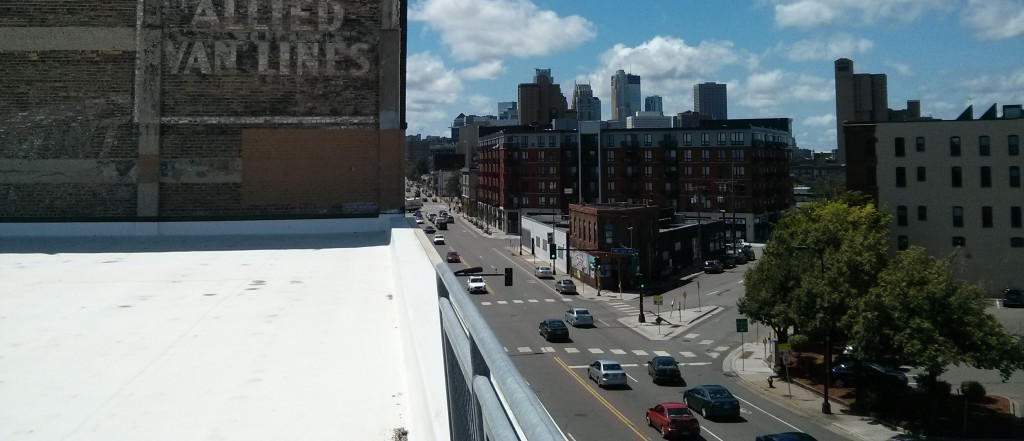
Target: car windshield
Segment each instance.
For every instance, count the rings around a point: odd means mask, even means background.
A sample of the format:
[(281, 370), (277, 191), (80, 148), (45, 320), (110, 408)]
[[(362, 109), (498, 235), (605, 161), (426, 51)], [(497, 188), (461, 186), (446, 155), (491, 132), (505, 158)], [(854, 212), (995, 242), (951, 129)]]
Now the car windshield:
[(584, 316), (586, 315), (590, 315), (589, 311), (586, 309), (576, 309), (575, 312), (576, 315)]
[(547, 323), (550, 328), (565, 328), (565, 324), (560, 321), (551, 321)]
[(688, 408), (678, 407), (680, 408), (668, 408), (667, 411), (669, 417), (679, 417), (692, 416), (692, 414)]
[(621, 365), (614, 363), (608, 363), (604, 364), (604, 370), (607, 371), (622, 371), (622, 369)]
[(657, 359), (655, 362), (656, 367), (661, 368), (677, 368), (677, 364), (674, 360), (666, 359)]
[(732, 398), (731, 393), (727, 390), (723, 388), (708, 388), (708, 392), (711, 398)]
[(484, 281), (483, 277), (475, 276), (474, 277), (470, 277), (469, 282), (470, 283), (483, 283)]

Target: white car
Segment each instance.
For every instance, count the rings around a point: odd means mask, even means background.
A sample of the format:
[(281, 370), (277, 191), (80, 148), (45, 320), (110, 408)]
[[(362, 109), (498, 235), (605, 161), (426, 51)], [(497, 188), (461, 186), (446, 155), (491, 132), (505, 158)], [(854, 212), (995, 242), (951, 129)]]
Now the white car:
[(535, 268), (535, 274), (537, 278), (554, 278), (553, 272), (551, 267), (545, 266), (540, 266)]
[(417, 224), (423, 224), (424, 222), (423, 218), (421, 217), (418, 217), (414, 219)]
[(435, 235), (433, 238), (433, 244), (438, 245), (445, 245), (445, 239), (443, 235)]
[(564, 321), (568, 324), (575, 327), (584, 326), (594, 326), (594, 318), (587, 308), (573, 307), (565, 312), (564, 317)]
[(486, 283), (482, 276), (470, 276), (467, 285), (467, 289), (470, 294), (477, 293), (487, 293)]
[(623, 386), (627, 385), (627, 376), (619, 362), (612, 360), (598, 360), (589, 365), (588, 371), (588, 378), (596, 382), (599, 387), (605, 387), (611, 385), (616, 385)]

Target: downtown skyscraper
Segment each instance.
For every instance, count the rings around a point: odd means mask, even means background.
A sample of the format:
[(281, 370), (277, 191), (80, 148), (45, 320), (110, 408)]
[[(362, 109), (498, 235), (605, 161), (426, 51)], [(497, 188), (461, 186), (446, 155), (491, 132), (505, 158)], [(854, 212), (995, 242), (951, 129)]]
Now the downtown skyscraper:
[(727, 101), (727, 88), (726, 84), (720, 84), (713, 82), (707, 82), (702, 84), (698, 84), (693, 86), (694, 111), (705, 115), (709, 115), (716, 120), (728, 120)]
[(611, 101), (612, 119), (625, 123), (626, 118), (635, 114), (635, 112), (642, 110), (641, 105), (642, 101), (641, 94), (641, 79), (639, 75), (628, 74), (624, 71), (620, 69), (611, 77)]

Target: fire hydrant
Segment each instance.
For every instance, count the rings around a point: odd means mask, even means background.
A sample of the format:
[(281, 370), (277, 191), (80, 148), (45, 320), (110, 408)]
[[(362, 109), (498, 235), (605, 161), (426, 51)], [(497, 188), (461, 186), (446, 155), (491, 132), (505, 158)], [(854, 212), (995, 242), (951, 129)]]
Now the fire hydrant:
[(767, 379), (769, 389), (770, 388), (774, 388), (773, 383), (773, 378), (772, 376), (768, 376)]

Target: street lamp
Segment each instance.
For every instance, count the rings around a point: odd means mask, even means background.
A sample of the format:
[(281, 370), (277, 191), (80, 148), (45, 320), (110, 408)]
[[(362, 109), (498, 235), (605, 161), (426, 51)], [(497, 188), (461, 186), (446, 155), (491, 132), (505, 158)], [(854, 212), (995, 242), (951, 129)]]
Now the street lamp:
[[(824, 396), (821, 411), (824, 414), (831, 414), (831, 408), (829, 400), (830, 373), (831, 367), (831, 352), (830, 335), (832, 324), (831, 309), (826, 307), (825, 351), (824, 358), (825, 379), (823, 387)], [(813, 250), (818, 256), (820, 263), (820, 271), (822, 279), (822, 283), (824, 283), (825, 274), (824, 269), (824, 249), (822, 248), (805, 245), (794, 245), (792, 248), (802, 250)], [(826, 296), (825, 301), (829, 302)]]
[[(646, 321), (644, 310), (644, 285), (640, 278), (643, 276), (637, 277), (637, 273), (635, 268), (633, 273), (634, 277), (634, 282), (639, 281), (640, 285), (639, 296), (639, 310), (638, 323), (645, 323)], [(630, 226), (627, 228), (630, 233), (630, 249), (632, 254), (636, 255), (637, 253), (633, 243), (633, 233), (634, 227)]]

